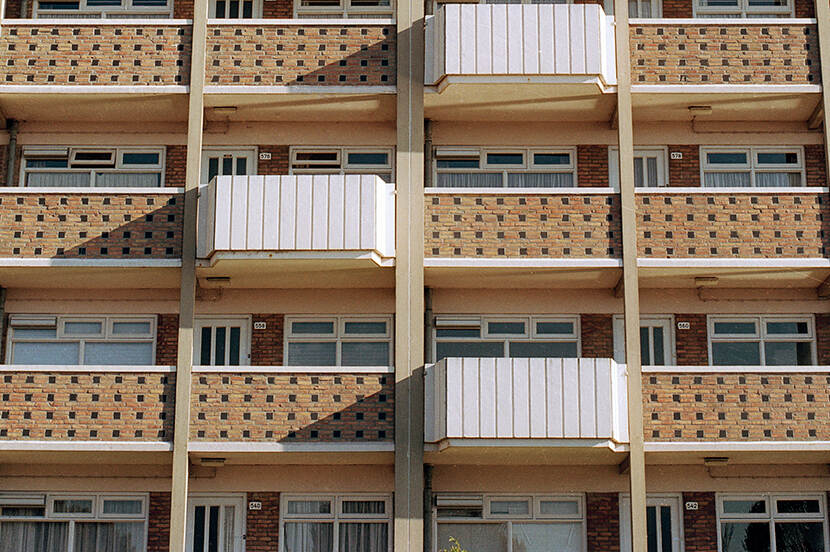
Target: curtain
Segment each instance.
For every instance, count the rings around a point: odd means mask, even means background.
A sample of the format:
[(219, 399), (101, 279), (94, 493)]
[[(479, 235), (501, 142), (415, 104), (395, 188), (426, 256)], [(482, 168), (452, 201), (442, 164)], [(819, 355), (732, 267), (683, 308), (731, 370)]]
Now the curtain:
[(90, 172), (28, 172), (26, 182), (27, 187), (90, 187), (91, 183)]
[(0, 550), (19, 552), (65, 552), (68, 545), (68, 522), (16, 522), (0, 522)]
[(750, 187), (750, 174), (747, 170), (746, 172), (706, 172), (704, 175), (704, 185), (708, 187)]
[(363, 500), (359, 501), (355, 500), (342, 501), (342, 510), (344, 514), (385, 514), (386, 506), (385, 501), (381, 500)]
[(503, 187), (503, 179), (501, 173), (437, 173), (437, 187), (448, 188)]
[(160, 187), (160, 173), (124, 173), (98, 172), (96, 175), (96, 187)]
[(343, 342), (341, 348), (341, 366), (388, 366), (390, 363), (388, 342)]
[(90, 523), (76, 522), (75, 527), (74, 552), (144, 552), (144, 522), (94, 522)]
[(557, 552), (578, 552), (582, 551), (581, 523), (521, 523), (513, 522), (512, 527), (512, 552), (547, 552), (553, 550)]
[[(449, 548), (449, 537), (457, 539), (462, 548), (471, 552), (507, 552), (507, 523), (439, 523), (437, 532), (438, 548)], [(548, 550), (557, 550), (553, 548)]]
[(801, 185), (800, 173), (772, 172), (757, 172), (755, 176), (757, 187), (795, 187)]
[(292, 500), (288, 502), (287, 509), (287, 514), (327, 514), (331, 513), (331, 502), (328, 500), (307, 500), (303, 501), (297, 500)]
[(142, 512), (142, 500), (131, 500), (109, 499), (105, 499), (103, 502), (103, 514), (130, 515), (140, 515)]
[(339, 528), (339, 550), (342, 552), (386, 552), (388, 549), (388, 523), (345, 523), (341, 522)]
[(562, 173), (508, 173), (508, 187), (513, 188), (521, 187), (536, 188), (552, 188), (573, 187), (573, 173), (567, 172)]
[(80, 343), (76, 342), (19, 342), (13, 343), (13, 364), (46, 365), (71, 365), (78, 364), (79, 360)]
[(290, 342), (288, 345), (288, 366), (332, 366), (336, 365), (336, 342)]
[(152, 342), (85, 342), (83, 364), (88, 365), (153, 365)]
[(286, 522), (284, 527), (285, 529), (285, 552), (331, 552), (333, 548), (333, 523), (305, 522)]

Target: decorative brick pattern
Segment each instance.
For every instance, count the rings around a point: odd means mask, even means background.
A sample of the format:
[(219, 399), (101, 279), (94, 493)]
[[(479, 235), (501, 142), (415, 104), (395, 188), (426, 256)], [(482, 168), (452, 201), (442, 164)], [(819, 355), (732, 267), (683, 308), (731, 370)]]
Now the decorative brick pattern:
[(612, 258), (621, 256), (619, 199), (615, 195), (545, 194), (521, 195), (435, 194), (425, 196), (425, 253), (426, 257), (537, 258)]
[(31, 25), (4, 25), (0, 32), (0, 50), (6, 58), (0, 78), (0, 84), (17, 85), (188, 85), (190, 68), (191, 28), (166, 25), (117, 26), (92, 24), (86, 22), (76, 25), (43, 26)]
[(804, 145), (805, 164), (806, 182), (807, 186), (819, 186), (824, 187), (828, 186), (826, 167), (824, 146), (819, 144)]
[(718, 532), (716, 516), (716, 507), (715, 494), (711, 492), (683, 492), (683, 503), (690, 502), (698, 502), (698, 510), (687, 510), (682, 507), (685, 552), (716, 552), (718, 548)]
[(167, 366), (173, 366), (177, 365), (177, 353), (179, 317), (177, 314), (159, 314), (157, 318), (156, 355), (156, 365)]
[(395, 85), (396, 76), (395, 27), (387, 25), (366, 25), (321, 26), (310, 23), (301, 25), (215, 25), (208, 28), (206, 83), (213, 85), (283, 85), (296, 84), (319, 85)]
[(830, 414), (830, 395), (828, 389), (830, 378), (827, 374), (772, 374), (748, 373), (644, 374), (643, 383), (645, 438), (652, 441), (802, 441), (829, 440), (830, 428), (826, 422)]
[(183, 145), (168, 145), (166, 148), (165, 173), (165, 187), (185, 187), (185, 176), (187, 159), (187, 147)]
[(271, 153), (271, 160), (257, 160), (258, 167), (256, 175), (289, 175), (289, 146), (285, 145), (259, 145), (258, 148), (259, 153)]
[(816, 24), (787, 24), (763, 25), (747, 23), (724, 25), (702, 23), (672, 25), (658, 24), (636, 25), (631, 28), (632, 84), (818, 84), (820, 80)]
[(284, 314), (253, 314), (252, 319), (252, 327), (259, 322), (264, 322), (266, 326), (264, 330), (253, 328), (251, 339), (251, 366), (284, 366), (283, 351)]
[(586, 535), (587, 552), (620, 552), (620, 544), (619, 495), (615, 493), (586, 493)]
[(815, 316), (817, 355), (817, 359), (818, 365), (825, 366), (830, 365), (830, 314), (826, 313), (816, 313)]
[(708, 339), (707, 318), (705, 314), (675, 314), (675, 323), (689, 322), (689, 330), (676, 330), (675, 335), (676, 361), (679, 366), (709, 366), (708, 349)]
[(175, 378), (174, 374), (144, 373), (97, 373), (18, 372), (3, 374), (0, 401), (0, 439), (23, 440), (168, 441), (173, 437)]
[(638, 252), (643, 257), (769, 258), (826, 257), (830, 230), (830, 211), (826, 197), (816, 192), (783, 193), (777, 194), (737, 193), (687, 194), (674, 193), (640, 194), (636, 197), (638, 212)]
[(304, 374), (200, 373), (193, 376), (191, 439), (196, 441), (301, 442), (347, 442), (394, 441), (394, 383), (391, 375), (344, 373), (340, 374)]
[(0, 194), (0, 257), (65, 258), (117, 258), (121, 259), (180, 258), (181, 253), (183, 198), (181, 194), (161, 193), (135, 195), (120, 193), (104, 194), (49, 192), (41, 194), (24, 194), (6, 193)]
[(151, 492), (149, 498), (147, 543), (147, 552), (169, 552), (170, 526), (171, 493), (163, 492)]
[(608, 145), (579, 145), (577, 148), (577, 181), (579, 187), (609, 187)]
[(246, 500), (261, 502), (262, 510), (247, 510), (245, 548), (246, 552), (277, 552), (279, 548), (279, 515), (280, 493), (276, 492), (248, 492)]
[(613, 328), (612, 315), (608, 314), (582, 314), (580, 323), (581, 329), (581, 357), (586, 358), (613, 358)]
[(697, 145), (669, 145), (668, 150), (670, 153), (675, 152), (682, 154), (682, 159), (669, 159), (668, 163), (669, 175), (668, 185), (672, 187), (698, 187), (701, 185), (700, 176), (700, 147)]

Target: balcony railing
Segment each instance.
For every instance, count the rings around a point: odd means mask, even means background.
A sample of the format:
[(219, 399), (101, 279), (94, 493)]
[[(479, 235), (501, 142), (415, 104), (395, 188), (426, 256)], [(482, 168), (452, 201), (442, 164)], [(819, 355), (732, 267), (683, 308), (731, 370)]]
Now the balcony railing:
[(431, 443), (459, 439), (572, 439), (609, 440), (619, 443), (628, 442), (627, 397), (625, 366), (608, 359), (528, 359), (448, 358), (427, 367), (425, 398), (425, 441)]
[(351, 252), (371, 255), (380, 262), (394, 257), (395, 208), (394, 185), (383, 181), (380, 177), (365, 175), (303, 175), (299, 176), (253, 176), (217, 177), (201, 190), (198, 256), (206, 259), (219, 252)]

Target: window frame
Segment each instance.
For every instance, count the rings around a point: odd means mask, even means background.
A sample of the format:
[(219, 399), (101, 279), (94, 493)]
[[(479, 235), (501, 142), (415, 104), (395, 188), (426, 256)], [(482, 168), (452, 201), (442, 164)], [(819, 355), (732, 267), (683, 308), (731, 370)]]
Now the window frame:
[[(432, 152), (432, 187), (442, 191), (454, 191), (461, 192), (479, 189), (512, 191), (533, 190), (566, 190), (578, 187), (577, 147), (573, 146), (540, 147), (494, 146), (473, 147), (465, 146), (435, 146)], [(509, 173), (556, 173), (572, 175), (572, 185), (568, 187), (508, 187), (508, 177)], [(484, 174), (501, 172), (501, 186), (468, 188), (460, 187), (438, 187), (438, 175), (450, 173)], [(479, 166), (475, 169), (465, 168), (439, 168), (438, 164), (441, 159), (455, 158), (478, 157)], [(490, 164), (487, 160), (489, 154), (498, 154), (523, 153), (523, 161), (521, 165)], [(536, 164), (534, 160), (534, 154), (568, 154), (570, 161), (567, 165), (548, 165)]]
[[(373, 314), (343, 315), (286, 315), (283, 345), (285, 366), (291, 366), (289, 359), (289, 346), (291, 342), (318, 342), (322, 343), (335, 342), (335, 363), (331, 368), (341, 368), (345, 370), (365, 368), (369, 366), (342, 366), (342, 343), (347, 342), (375, 342), (384, 341), (388, 343), (389, 355), (389, 365), (382, 368), (390, 368), (394, 366), (394, 344), (393, 327), (394, 319), (393, 315)], [(387, 331), (383, 334), (346, 334), (345, 329), (346, 323), (355, 321), (364, 322), (385, 322)], [(292, 324), (296, 322), (333, 322), (333, 334), (294, 334)]]
[[(40, 9), (40, 0), (34, 0), (32, 12), (32, 17), (36, 19), (52, 18), (69, 14), (75, 14), (79, 16), (94, 16), (91, 18), (117, 18), (123, 15), (136, 15), (146, 17), (173, 18), (173, 0), (167, 0), (167, 7), (148, 6), (150, 7), (134, 6), (134, 0), (122, 0), (123, 6), (119, 7), (113, 6), (88, 6), (87, 0), (76, 0), (79, 4), (78, 9)], [(58, 2), (61, 0), (52, 0)]]
[[(770, 191), (791, 188), (806, 188), (806, 166), (803, 146), (748, 146), (744, 147), (732, 146), (700, 146), (700, 179), (701, 187), (709, 190), (730, 189), (726, 188), (706, 186), (706, 173), (723, 173), (748, 172), (750, 177), (749, 186), (738, 187), (742, 189), (754, 189)], [(761, 173), (783, 173), (798, 173), (800, 177), (800, 185), (796, 186), (768, 187), (759, 187), (756, 183), (756, 174)], [(759, 153), (796, 153), (798, 160), (798, 167), (785, 165), (761, 166), (757, 159)], [(746, 153), (748, 162), (744, 164), (717, 164), (711, 165), (706, 157), (710, 153)]]
[[(390, 174), (390, 183), (395, 181), (395, 161), (394, 148), (385, 146), (374, 147), (370, 146), (349, 147), (341, 146), (291, 146), (289, 153), (289, 175), (312, 175), (335, 174), (340, 175), (357, 174), (361, 175)], [(337, 154), (338, 168), (297, 168), (297, 154), (308, 152), (333, 152)], [(382, 153), (387, 155), (388, 163), (384, 165), (365, 165), (361, 164), (355, 165), (348, 162), (349, 153)]]
[[(252, 0), (252, 18), (236, 17), (237, 18), (226, 17), (216, 17), (216, 0), (210, 0), (208, 6), (208, 18), (224, 22), (237, 21), (249, 21), (253, 19), (259, 19), (263, 17), (263, 0)], [(242, 3), (244, 0), (240, 0)]]
[[(761, 366), (776, 366), (778, 365), (767, 365), (764, 344), (770, 342), (807, 342), (811, 344), (812, 367), (817, 365), (817, 335), (815, 327), (815, 317), (811, 314), (777, 314), (773, 315), (755, 314), (733, 314), (725, 315), (716, 314), (707, 316), (707, 341), (709, 360), (709, 366), (716, 366), (713, 362), (713, 343), (721, 342), (742, 343), (758, 343)], [(765, 325), (769, 322), (806, 322), (808, 326), (808, 335), (790, 334), (769, 334)], [(720, 322), (755, 322), (757, 331), (753, 334), (715, 334), (715, 324)]]
[(302, 6), (302, 0), (295, 0), (293, 8), (293, 18), (299, 19), (339, 18), (346, 19), (390, 19), (395, 20), (396, 0), (389, 0), (390, 6), (352, 6), (352, 0), (339, 0), (338, 6)]
[[(252, 334), (253, 325), (251, 316), (239, 315), (233, 315), (227, 316), (219, 315), (197, 316), (194, 319), (193, 354), (193, 365), (217, 368), (234, 368), (248, 366), (251, 364)], [(204, 365), (196, 362), (197, 357), (200, 361), (202, 327), (211, 326), (232, 325), (239, 322), (242, 329), (240, 337), (240, 361), (239, 365), (214, 364)], [(212, 358), (215, 353), (215, 343), (214, 348), (211, 354)]]
[[(157, 190), (165, 187), (166, 157), (166, 147), (120, 147), (68, 146), (24, 146), (21, 154), (18, 187), (30, 188), (27, 182), (27, 174), (32, 173), (49, 173), (62, 174), (67, 173), (82, 174), (89, 173), (89, 184), (81, 188), (118, 190), (129, 187), (119, 187), (97, 186), (96, 181), (96, 172), (115, 174), (159, 174), (158, 186), (141, 187), (147, 190)], [(98, 167), (81, 164), (73, 167), (72, 163), (78, 153), (111, 151), (113, 167)], [(123, 157), (125, 153), (151, 153), (160, 155), (158, 164), (136, 165), (123, 163)], [(29, 159), (54, 159), (66, 157), (67, 166), (58, 168), (30, 168), (26, 166)], [(58, 191), (66, 188), (55, 186), (47, 189)], [(31, 188), (41, 189), (42, 187), (31, 186)]]
[(719, 6), (715, 7), (701, 6), (701, 0), (693, 0), (692, 4), (693, 10), (693, 17), (702, 19), (709, 18), (731, 18), (752, 19), (753, 17), (776, 18), (791, 18), (795, 17), (795, 10), (794, 1), (790, 0), (787, 1), (788, 6), (780, 7), (752, 7), (749, 0), (736, 0), (737, 5), (733, 7)]
[[(647, 186), (634, 186), (638, 190), (652, 190), (670, 186), (668, 160), (668, 146), (638, 146), (634, 148), (634, 158), (641, 157), (652, 154), (657, 154), (657, 186), (653, 187)], [(609, 186), (619, 191), (619, 149), (616, 145), (609, 147), (609, 158), (608, 163), (609, 171), (608, 178)]]

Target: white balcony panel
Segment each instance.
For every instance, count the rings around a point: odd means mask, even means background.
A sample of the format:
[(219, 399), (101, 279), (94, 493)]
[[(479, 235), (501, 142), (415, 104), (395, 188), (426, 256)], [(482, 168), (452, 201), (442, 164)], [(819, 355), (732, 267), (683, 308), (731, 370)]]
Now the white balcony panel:
[(609, 359), (523, 359), (449, 358), (427, 367), (426, 380), (426, 442), (437, 442), (447, 439), (607, 439), (622, 443), (628, 442), (625, 367)]
[(216, 252), (306, 251), (350, 251), (374, 253), (382, 258), (394, 258), (394, 227), (395, 207), (394, 186), (373, 175), (301, 175), (297, 176), (219, 176), (200, 189), (199, 210), (199, 257), (207, 258)]

